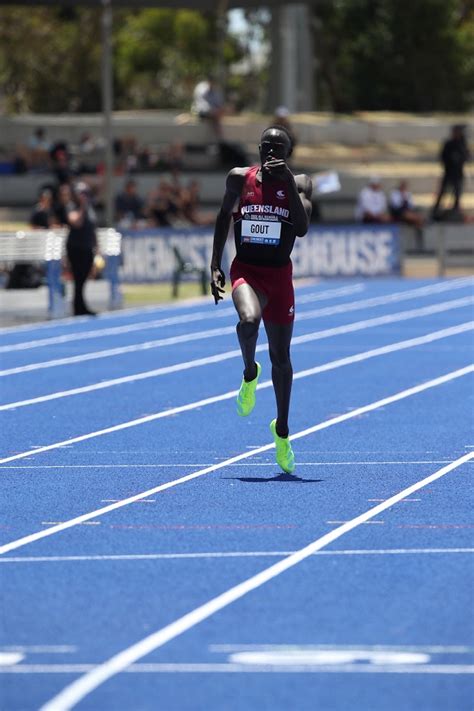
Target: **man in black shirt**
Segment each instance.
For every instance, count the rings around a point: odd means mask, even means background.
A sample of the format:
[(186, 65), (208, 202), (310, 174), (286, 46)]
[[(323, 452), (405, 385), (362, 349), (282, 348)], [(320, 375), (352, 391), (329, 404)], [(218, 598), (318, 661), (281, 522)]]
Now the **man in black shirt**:
[(80, 183), (76, 189), (77, 200), (75, 204), (70, 204), (67, 208), (67, 222), (69, 229), (66, 245), (67, 254), (74, 280), (74, 292), (73, 309), (74, 315), (96, 315), (86, 305), (83, 295), (83, 289), (92, 267), (97, 244), (95, 225), (95, 214), (90, 202), (89, 190), (86, 184)]
[(459, 212), (460, 208), (460, 201), (463, 189), (464, 173), (464, 164), (469, 160), (470, 156), (463, 125), (456, 125), (452, 127), (450, 138), (444, 142), (440, 156), (444, 171), (434, 207), (433, 208), (433, 218), (439, 217), (439, 207), (443, 196), (447, 191), (450, 186), (454, 195), (453, 212)]

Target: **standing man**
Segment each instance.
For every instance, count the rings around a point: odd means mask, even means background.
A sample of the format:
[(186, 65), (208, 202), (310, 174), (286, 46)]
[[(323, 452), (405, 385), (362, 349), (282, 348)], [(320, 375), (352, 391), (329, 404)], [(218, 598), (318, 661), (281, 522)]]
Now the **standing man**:
[(439, 209), (442, 198), (451, 186), (454, 197), (452, 211), (456, 213), (460, 212), (460, 202), (463, 190), (464, 176), (464, 165), (470, 159), (470, 155), (463, 125), (454, 125), (451, 130), (451, 137), (444, 142), (440, 155), (440, 159), (443, 166), (443, 174), (434, 206), (432, 211), (433, 219), (439, 219)]
[(92, 268), (97, 247), (96, 228), (96, 217), (90, 201), (89, 189), (86, 183), (81, 183), (76, 186), (76, 202), (66, 207), (66, 218), (69, 229), (66, 244), (66, 250), (73, 277), (74, 283), (73, 312), (75, 316), (85, 315), (96, 316), (95, 312), (89, 309), (85, 302), (83, 292), (86, 281)]
[(278, 417), (269, 424), (276, 444), (276, 461), (285, 472), (290, 473), (295, 469), (294, 455), (289, 438), (288, 418), (293, 372), (290, 357), (290, 348), (295, 310), (291, 255), (296, 236), (301, 237), (307, 233), (311, 212), (312, 181), (305, 175), (294, 176), (286, 164), (292, 150), (292, 140), (285, 128), (277, 125), (268, 128), (263, 132), (259, 149), (261, 164), (250, 167), (232, 169), (227, 177), (225, 194), (216, 220), (211, 267), (211, 291), (217, 305), (222, 298), (225, 276), (221, 268), (221, 262), (232, 214), (234, 222), (236, 256), (230, 268), (233, 301), (239, 317), (237, 332), (244, 363), (243, 378), (237, 400), (237, 411), (240, 416), (249, 416), (255, 405), (255, 393), (261, 370), (261, 365), (254, 360), (260, 322), (263, 317), (268, 340)]

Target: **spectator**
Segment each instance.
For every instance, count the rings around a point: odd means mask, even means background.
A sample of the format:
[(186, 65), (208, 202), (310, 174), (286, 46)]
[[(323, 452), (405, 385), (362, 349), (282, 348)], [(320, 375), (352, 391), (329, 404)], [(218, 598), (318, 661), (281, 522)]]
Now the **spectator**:
[(74, 282), (74, 288), (73, 311), (74, 315), (96, 315), (85, 303), (83, 292), (84, 286), (92, 268), (97, 245), (96, 232), (96, 219), (94, 211), (91, 205), (89, 189), (86, 183), (79, 183), (76, 188), (76, 194), (74, 204), (69, 204), (66, 211), (66, 217), (69, 230), (66, 245), (67, 256), (70, 264)]
[(197, 180), (192, 180), (185, 189), (182, 190), (182, 215), (185, 220), (192, 225), (203, 226), (214, 224), (215, 220), (215, 213), (203, 213), (200, 209), (200, 186)]
[(223, 95), (213, 78), (198, 82), (194, 90), (193, 95), (192, 111), (198, 115), (200, 119), (208, 120), (211, 124), (216, 137), (219, 141), (222, 137), (222, 128), (221, 121), (225, 111), (224, 100)]
[(54, 226), (56, 222), (53, 207), (53, 196), (51, 190), (47, 189), (43, 189), (40, 194), (38, 201), (30, 217), (30, 225), (34, 228), (39, 228), (48, 229)]
[(72, 190), (69, 184), (65, 183), (59, 186), (54, 204), (54, 211), (56, 223), (61, 226), (68, 226), (67, 214), (74, 208), (74, 203)]
[(386, 195), (382, 189), (380, 178), (374, 175), (369, 178), (368, 184), (360, 191), (355, 213), (356, 219), (364, 223), (373, 223), (377, 224), (391, 222), (391, 217), (388, 211), (388, 207)]
[(73, 175), (73, 171), (70, 165), (69, 156), (66, 150), (59, 149), (54, 152), (53, 163), (53, 172), (59, 185), (71, 183)]
[(181, 209), (181, 199), (171, 184), (166, 181), (161, 181), (158, 186), (157, 190), (153, 191), (149, 196), (147, 208), (147, 213), (152, 225), (158, 227), (169, 227), (173, 225), (176, 218), (179, 214)]
[(32, 169), (41, 170), (46, 170), (49, 166), (49, 159), (50, 143), (46, 138), (46, 134), (44, 129), (38, 126), (28, 140), (29, 164)]
[(441, 201), (450, 186), (454, 196), (454, 201), (451, 211), (455, 217), (459, 217), (460, 213), (460, 202), (463, 190), (464, 174), (464, 165), (470, 158), (469, 151), (465, 135), (465, 127), (461, 125), (454, 125), (451, 130), (451, 137), (444, 142), (442, 148), (440, 155), (440, 160), (443, 166), (444, 171), (434, 206), (432, 212), (433, 219), (441, 219), (439, 209)]
[(124, 190), (117, 195), (115, 203), (116, 213), (116, 219), (120, 227), (136, 227), (137, 222), (143, 219), (144, 202), (139, 195), (137, 189), (137, 184), (133, 179), (129, 179), (125, 184)]
[(389, 206), (392, 219), (396, 222), (401, 222), (415, 227), (417, 247), (419, 250), (423, 250), (423, 233), (424, 217), (415, 206), (413, 200), (411, 192), (408, 189), (408, 182), (405, 180), (401, 180), (397, 187), (391, 191), (389, 198)]

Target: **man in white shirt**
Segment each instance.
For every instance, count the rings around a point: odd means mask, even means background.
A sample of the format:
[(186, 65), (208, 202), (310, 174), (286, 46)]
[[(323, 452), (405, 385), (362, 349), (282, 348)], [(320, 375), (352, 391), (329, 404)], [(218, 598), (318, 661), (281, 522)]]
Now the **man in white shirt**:
[(198, 115), (200, 119), (206, 119), (210, 121), (212, 125), (217, 138), (221, 139), (222, 135), (221, 119), (225, 111), (224, 99), (222, 93), (212, 78), (208, 80), (200, 81), (196, 86), (193, 93), (192, 111)]
[(379, 176), (372, 175), (369, 179), (368, 185), (361, 190), (359, 194), (355, 214), (356, 219), (365, 223), (384, 223), (391, 222), (391, 217), (388, 211), (387, 199), (385, 194), (382, 189)]

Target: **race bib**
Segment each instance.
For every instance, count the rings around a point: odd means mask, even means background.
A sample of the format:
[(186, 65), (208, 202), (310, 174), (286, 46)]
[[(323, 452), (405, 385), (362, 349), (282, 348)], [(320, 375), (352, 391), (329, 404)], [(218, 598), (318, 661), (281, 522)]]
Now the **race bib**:
[(280, 241), (281, 229), (281, 223), (277, 221), (272, 222), (268, 221), (247, 220), (243, 219), (241, 223), (241, 243), (250, 243), (274, 245), (278, 245)]

